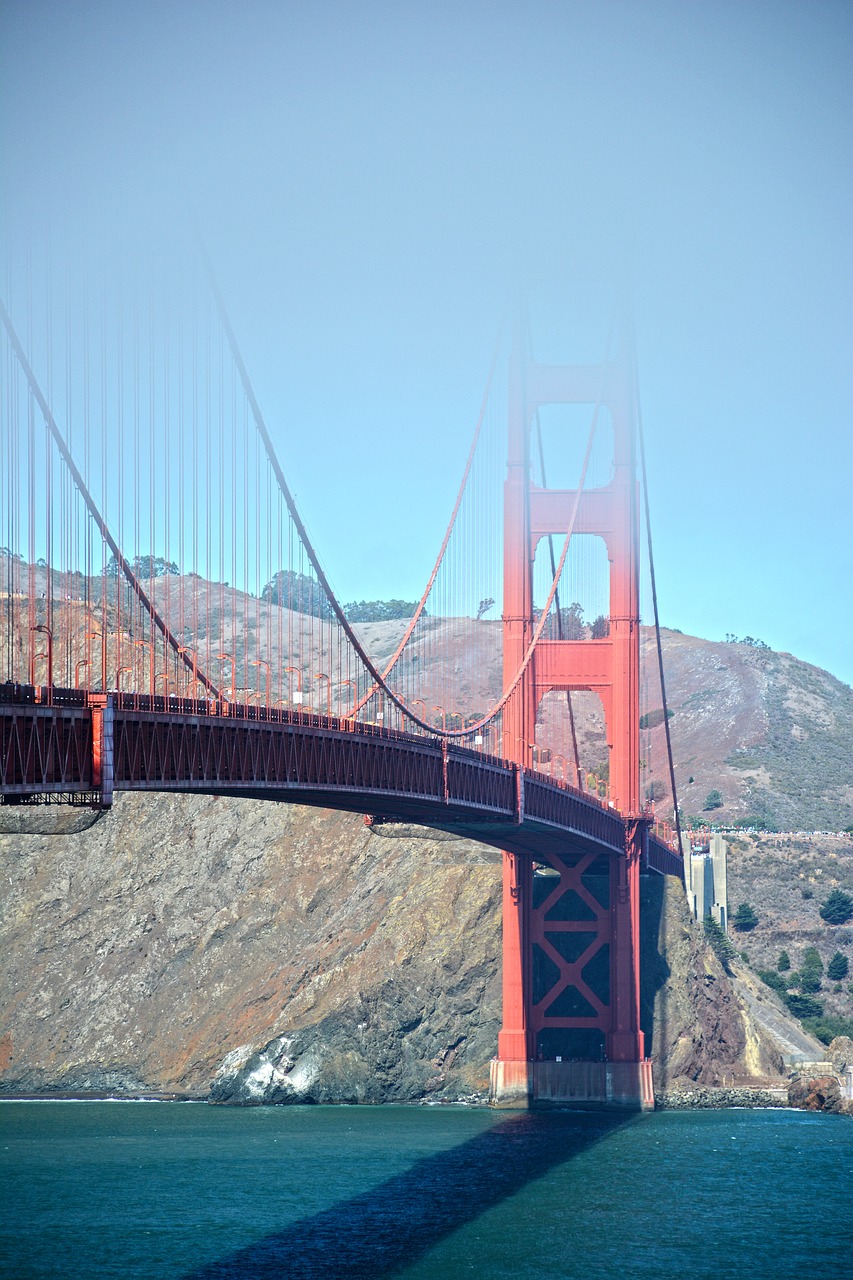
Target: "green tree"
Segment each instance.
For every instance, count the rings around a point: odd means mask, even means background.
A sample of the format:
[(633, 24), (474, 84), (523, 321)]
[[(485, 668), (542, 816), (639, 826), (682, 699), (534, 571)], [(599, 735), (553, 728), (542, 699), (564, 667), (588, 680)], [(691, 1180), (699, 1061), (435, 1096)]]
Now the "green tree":
[(262, 599), (294, 612), (326, 619), (332, 618), (332, 610), (324, 590), (316, 580), (310, 576), (294, 570), (279, 570), (262, 590)]
[(834, 925), (845, 924), (853, 915), (853, 896), (838, 889), (834, 889), (820, 908), (820, 916), (828, 923)]
[(733, 924), (735, 928), (742, 932), (750, 931), (757, 925), (759, 918), (751, 904), (745, 902), (739, 905), (733, 919)]
[(805, 948), (803, 956), (802, 968), (806, 968), (814, 970), (821, 974), (824, 972), (824, 965), (818, 950), (813, 945)]
[(777, 970), (781, 973), (789, 971), (791, 967), (790, 958), (786, 950), (783, 949), (780, 953), (777, 962)]
[(827, 976), (830, 981), (839, 982), (848, 976), (849, 968), (849, 961), (847, 957), (839, 951), (836, 951), (830, 960), (827, 969)]
[(703, 807), (703, 811), (712, 811), (723, 806), (723, 798), (721, 792), (717, 789), (712, 789), (707, 795)]
[(600, 615), (592, 622), (592, 639), (599, 639), (609, 637), (610, 627), (610, 618), (604, 615)]
[(772, 970), (758, 970), (758, 976), (765, 984), (774, 990), (784, 998), (787, 991), (787, 980), (780, 974)]
[(706, 940), (721, 963), (726, 973), (731, 974), (730, 961), (738, 954), (721, 926), (711, 915), (704, 917), (703, 925)]
[(824, 1011), (823, 1004), (810, 995), (800, 995), (789, 993), (785, 998), (788, 1006), (794, 1016), (800, 1019), (807, 1018), (822, 1018)]

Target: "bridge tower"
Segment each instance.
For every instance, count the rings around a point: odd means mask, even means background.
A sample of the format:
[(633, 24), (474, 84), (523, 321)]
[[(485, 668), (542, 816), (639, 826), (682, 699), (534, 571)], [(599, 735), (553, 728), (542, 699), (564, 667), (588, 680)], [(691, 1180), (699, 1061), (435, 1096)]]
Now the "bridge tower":
[[(504, 754), (521, 765), (531, 765), (537, 713), (542, 698), (551, 690), (596, 691), (603, 704), (609, 753), (611, 798), (626, 820), (626, 846), (619, 857), (570, 846), (542, 875), (529, 859), (505, 852), (503, 860), (503, 1016), (497, 1056), (492, 1065), (492, 1100), (500, 1105), (522, 1106), (541, 1101), (606, 1101), (627, 1106), (651, 1105), (651, 1064), (644, 1061), (644, 1037), (640, 1026), (639, 947), (639, 870), (648, 824), (641, 811), (639, 753), (639, 501), (631, 362), (624, 346), (615, 359), (599, 365), (547, 365), (534, 362), (524, 347), (520, 322), (515, 324), (509, 368), (508, 409), (509, 443), (504, 498), (503, 664), (505, 689), (519, 669), (534, 634), (533, 568), (538, 541), (550, 534), (565, 536), (576, 507), (574, 532), (603, 538), (610, 566), (609, 636), (586, 640), (539, 638), (530, 663), (503, 711)], [(612, 423), (613, 463), (609, 484), (581, 491), (542, 488), (532, 482), (531, 433), (538, 408), (553, 405), (600, 405)]]

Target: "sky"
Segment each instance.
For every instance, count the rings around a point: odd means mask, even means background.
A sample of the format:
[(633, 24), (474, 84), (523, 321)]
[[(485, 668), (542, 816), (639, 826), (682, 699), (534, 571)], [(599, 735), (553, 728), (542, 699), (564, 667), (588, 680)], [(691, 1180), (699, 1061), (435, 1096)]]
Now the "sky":
[(609, 309), (631, 281), (662, 622), (708, 639), (750, 634), (853, 682), (853, 361), (853, 147), (853, 8), (844, 2), (622, 3), (260, 3), (0, 0), (0, 132), (4, 201), (73, 204), (104, 234), (128, 219), (153, 228), (196, 211), (258, 395), (310, 534), (341, 598), (419, 598), (445, 528), (473, 430), (497, 331), (518, 296), (528, 299), (536, 355), (543, 360), (600, 359)]

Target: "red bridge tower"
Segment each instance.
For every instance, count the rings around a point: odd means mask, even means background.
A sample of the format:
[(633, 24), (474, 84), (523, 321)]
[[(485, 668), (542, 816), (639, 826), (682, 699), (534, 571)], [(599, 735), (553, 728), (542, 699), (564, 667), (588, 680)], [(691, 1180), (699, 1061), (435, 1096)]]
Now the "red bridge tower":
[[(492, 1100), (500, 1105), (521, 1106), (545, 1102), (599, 1102), (635, 1107), (653, 1105), (650, 1062), (646, 1061), (640, 1020), (639, 957), (639, 870), (648, 824), (639, 804), (639, 505), (631, 364), (624, 349), (615, 361), (593, 366), (543, 365), (527, 356), (516, 324), (509, 368), (509, 449), (504, 501), (504, 688), (510, 684), (527, 653), (534, 631), (533, 568), (538, 540), (550, 534), (565, 535), (577, 503), (574, 532), (603, 538), (610, 564), (610, 635), (590, 640), (539, 639), (530, 662), (504, 710), (503, 752), (520, 764), (531, 765), (537, 710), (542, 699), (551, 690), (592, 690), (601, 697), (606, 721), (612, 799), (626, 821), (625, 851), (617, 857), (580, 844), (551, 861), (550, 874), (534, 874), (532, 860), (505, 852), (503, 878), (503, 1023), (492, 1071)], [(538, 408), (555, 404), (597, 404), (610, 413), (614, 463), (609, 484), (581, 491), (539, 488), (531, 479), (531, 431)]]

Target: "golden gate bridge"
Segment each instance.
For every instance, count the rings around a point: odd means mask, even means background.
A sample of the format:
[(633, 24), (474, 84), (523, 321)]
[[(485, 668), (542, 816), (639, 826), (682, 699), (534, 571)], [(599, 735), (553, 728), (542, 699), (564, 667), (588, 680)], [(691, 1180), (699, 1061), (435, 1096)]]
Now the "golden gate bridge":
[[(365, 624), (336, 595), (300, 516), (208, 259), (203, 251), (114, 289), (55, 275), (50, 262), (7, 273), (7, 296), (0, 306), (3, 433), (0, 454), (0, 764), (3, 804), (77, 803), (107, 809), (118, 790), (198, 792), (321, 805), (365, 813), (368, 821), (413, 821), (475, 838), (503, 850), (503, 1024), (492, 1069), (492, 1100), (509, 1105), (572, 1100), (633, 1107), (653, 1105), (652, 1078), (640, 1021), (639, 878), (642, 872), (684, 875), (651, 554), (643, 453), (635, 361), (624, 324), (595, 365), (538, 363), (520, 314), (497, 343), (455, 504), (424, 593), (405, 619)], [(653, 593), (654, 626), (640, 628), (643, 557)], [(677, 831), (655, 820), (654, 803), (662, 792), (670, 801)], [(353, 538), (366, 511), (353, 505)], [(556, 462), (563, 488), (546, 482)]]

